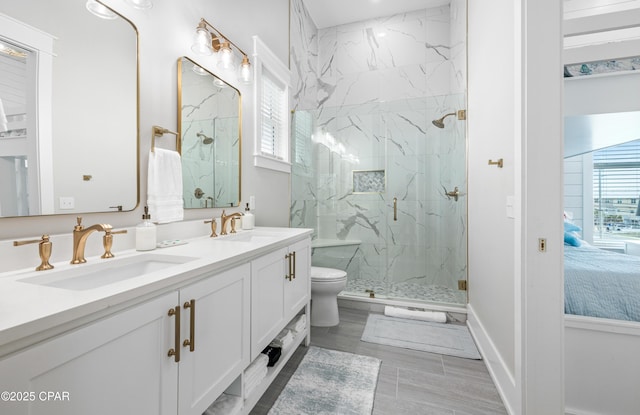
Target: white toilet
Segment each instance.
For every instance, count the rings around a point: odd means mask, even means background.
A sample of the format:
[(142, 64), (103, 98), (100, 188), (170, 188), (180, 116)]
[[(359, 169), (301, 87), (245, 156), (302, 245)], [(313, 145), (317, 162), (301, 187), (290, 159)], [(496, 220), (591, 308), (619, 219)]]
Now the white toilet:
[(347, 272), (336, 269), (311, 266), (311, 326), (322, 327), (327, 327), (334, 326), (339, 324), (339, 317), (337, 301), (337, 295), (346, 287), (347, 277)]

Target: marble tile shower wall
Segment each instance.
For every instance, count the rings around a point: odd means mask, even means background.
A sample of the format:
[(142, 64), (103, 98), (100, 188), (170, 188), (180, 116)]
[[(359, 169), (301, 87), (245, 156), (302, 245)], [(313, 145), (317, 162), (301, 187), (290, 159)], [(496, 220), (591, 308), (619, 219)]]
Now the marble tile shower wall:
[[(211, 207), (215, 201), (215, 206), (222, 207), (239, 202), (238, 190), (228, 184), (237, 176), (237, 164), (232, 166), (226, 156), (238, 151), (239, 141), (238, 117), (223, 105), (218, 104), (220, 99), (203, 88), (184, 91), (196, 100), (199, 105), (184, 105), (181, 112), (183, 117), (182, 126), (183, 192), (183, 198), (186, 208), (202, 208), (206, 206)], [(213, 143), (205, 144), (202, 138), (198, 137), (198, 132), (215, 139)], [(195, 195), (195, 189), (200, 189), (205, 192), (199, 199)], [(224, 102), (228, 102), (228, 98), (220, 98)]]
[[(351, 257), (338, 259), (336, 263), (345, 263), (359, 274), (351, 277), (382, 281), (386, 283), (417, 282), (454, 288), (458, 279), (466, 278), (466, 202), (463, 197), (457, 202), (446, 197), (445, 192), (454, 188), (466, 189), (466, 152), (464, 123), (448, 117), (446, 129), (437, 129), (430, 121), (464, 107), (465, 57), (464, 37), (456, 34), (460, 27), (467, 28), (455, 21), (461, 14), (457, 0), (451, 5), (314, 31), (313, 24), (302, 6), (293, 0), (292, 32), (299, 30), (299, 36), (292, 33), (291, 65), (294, 80), (295, 132), (291, 219), (292, 226), (315, 227), (318, 238), (362, 240), (358, 251), (332, 250)], [(383, 192), (353, 193), (353, 171), (380, 170), (385, 172), (385, 188)], [(393, 220), (393, 197), (398, 198), (398, 221)]]

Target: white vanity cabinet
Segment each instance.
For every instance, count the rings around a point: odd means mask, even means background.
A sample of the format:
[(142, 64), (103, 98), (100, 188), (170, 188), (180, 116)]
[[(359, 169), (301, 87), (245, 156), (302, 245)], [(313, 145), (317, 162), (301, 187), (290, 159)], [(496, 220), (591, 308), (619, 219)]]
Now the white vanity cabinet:
[(301, 309), (307, 305), (310, 297), (310, 242), (308, 238), (252, 261), (251, 278), (251, 294), (252, 298), (251, 319), (251, 357), (252, 361), (273, 340), (286, 325)]
[(118, 414), (135, 414), (162, 415), (175, 414), (177, 399), (178, 366), (167, 357), (168, 345), (173, 345), (174, 323), (167, 311), (178, 304), (178, 292), (173, 292), (23, 350), (0, 361), (0, 390), (10, 392), (9, 401), (0, 401), (0, 414), (60, 415), (81, 414), (103, 415)]
[[(295, 350), (293, 346), (287, 351), (250, 396), (244, 396), (244, 370), (295, 316), (308, 311), (310, 295), (310, 230), (283, 231), (282, 240), (249, 248), (242, 244), (239, 249), (218, 249), (217, 259), (206, 262), (213, 246), (221, 248), (223, 241), (199, 240), (186, 247), (176, 247), (175, 253), (196, 256), (192, 269), (187, 263), (179, 265), (179, 272), (163, 274), (155, 281), (111, 294), (95, 291), (95, 300), (73, 303), (94, 293), (68, 290), (50, 291), (67, 302), (51, 302), (50, 312), (16, 327), (36, 333), (32, 341), (27, 335), (14, 337), (20, 346), (0, 338), (5, 354), (0, 357), (0, 414), (21, 415), (101, 415), (124, 414), (149, 415), (202, 415), (223, 392), (237, 397), (237, 414), (249, 412)], [(33, 300), (41, 300), (45, 288), (34, 286)], [(23, 282), (16, 282), (15, 289), (22, 293), (33, 288)], [(296, 335), (295, 346), (310, 335), (308, 329)], [(48, 329), (51, 336), (43, 340)]]
[(180, 415), (201, 415), (209, 406), (242, 372), (249, 363), (250, 283), (250, 265), (246, 264), (193, 284), (180, 290), (181, 314), (182, 351), (179, 365), (178, 405)]
[[(31, 402), (0, 402), (0, 414), (61, 414), (123, 414), (176, 415), (201, 415), (207, 408), (242, 372), (249, 362), (250, 265), (246, 264), (202, 280), (165, 295), (39, 344), (0, 361), (0, 390), (16, 392), (15, 399), (27, 399)], [(49, 400), (48, 392), (59, 393), (60, 401)]]

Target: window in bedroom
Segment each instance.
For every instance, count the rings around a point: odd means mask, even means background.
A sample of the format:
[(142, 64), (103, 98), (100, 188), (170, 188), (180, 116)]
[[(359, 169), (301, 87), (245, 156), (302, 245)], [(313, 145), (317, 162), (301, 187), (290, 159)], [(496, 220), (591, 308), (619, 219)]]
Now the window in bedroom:
[(593, 153), (593, 184), (594, 216), (594, 243), (600, 245), (623, 245), (625, 240), (640, 239), (640, 207), (638, 203), (640, 192), (640, 140), (636, 140), (597, 151)]

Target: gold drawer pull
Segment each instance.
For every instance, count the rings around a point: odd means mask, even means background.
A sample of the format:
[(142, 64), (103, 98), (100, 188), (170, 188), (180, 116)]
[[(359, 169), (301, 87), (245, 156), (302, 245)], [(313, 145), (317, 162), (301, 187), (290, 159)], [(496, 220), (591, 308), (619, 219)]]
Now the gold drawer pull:
[(190, 332), (189, 339), (185, 339), (183, 342), (183, 347), (189, 346), (190, 353), (195, 350), (195, 299), (191, 299), (190, 301), (184, 303), (183, 307), (186, 309), (190, 309)]
[(286, 253), (285, 258), (288, 262), (288, 264), (289, 270), (287, 274), (285, 274), (285, 279), (288, 279), (290, 282), (292, 278), (291, 270), (292, 264), (292, 256), (291, 254), (287, 254)]
[(294, 279), (295, 279), (296, 267), (296, 253), (295, 251), (291, 254), (293, 257), (293, 265), (291, 269), (292, 269), (291, 274), (291, 278)]
[(168, 313), (169, 316), (175, 316), (175, 332), (174, 341), (175, 347), (170, 349), (168, 352), (168, 357), (174, 356), (175, 361), (177, 364), (180, 360), (180, 307), (179, 305), (169, 310)]

